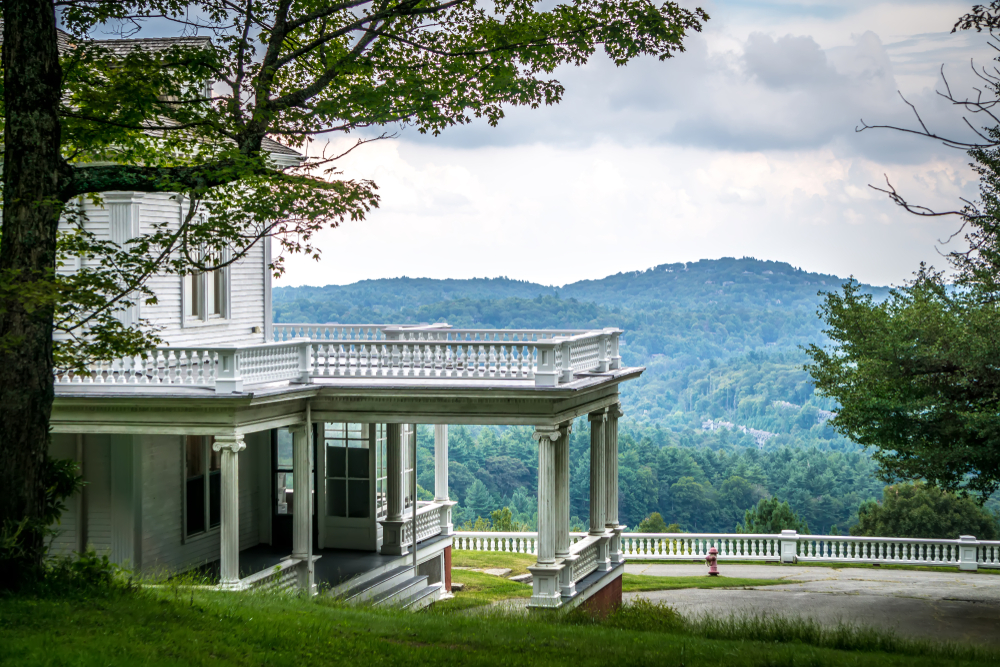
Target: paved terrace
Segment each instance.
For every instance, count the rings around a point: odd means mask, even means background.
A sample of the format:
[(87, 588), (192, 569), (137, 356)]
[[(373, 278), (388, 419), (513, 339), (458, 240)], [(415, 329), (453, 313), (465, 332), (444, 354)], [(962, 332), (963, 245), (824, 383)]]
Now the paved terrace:
[[(1000, 574), (987, 572), (919, 571), (869, 567), (848, 567), (842, 568), (769, 564), (730, 564), (719, 562), (721, 576), (781, 580), (788, 583), (745, 589), (688, 589), (624, 594), (625, 600), (640, 597), (668, 604), (685, 616), (767, 614), (809, 618), (826, 625), (845, 623), (872, 627), (895, 632), (904, 637), (1000, 645)], [(626, 573), (656, 576), (701, 576), (707, 573), (706, 565), (673, 563), (656, 564), (626, 563)]]

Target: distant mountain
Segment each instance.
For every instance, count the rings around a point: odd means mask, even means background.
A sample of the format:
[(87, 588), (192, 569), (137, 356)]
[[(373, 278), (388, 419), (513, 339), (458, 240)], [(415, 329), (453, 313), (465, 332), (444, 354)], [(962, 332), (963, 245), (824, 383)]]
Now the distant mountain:
[[(586, 280), (558, 287), (505, 278), (454, 280), (403, 278), (368, 280), (342, 286), (330, 285), (323, 287), (277, 287), (273, 292), (275, 322), (357, 322), (366, 315), (370, 321), (397, 320), (399, 313), (434, 305), (433, 314), (442, 314), (449, 309), (442, 302), (454, 301), (473, 302), (555, 297), (593, 303), (612, 308), (624, 307), (646, 311), (663, 309), (693, 311), (725, 309), (803, 309), (814, 312), (820, 300), (816, 292), (834, 290), (846, 280), (833, 275), (808, 272), (785, 263), (744, 258), (725, 258), (684, 264), (665, 264), (641, 271), (620, 273), (598, 280)], [(887, 288), (865, 285), (865, 290), (881, 298), (886, 294)], [(523, 325), (489, 321), (488, 326), (509, 327)]]

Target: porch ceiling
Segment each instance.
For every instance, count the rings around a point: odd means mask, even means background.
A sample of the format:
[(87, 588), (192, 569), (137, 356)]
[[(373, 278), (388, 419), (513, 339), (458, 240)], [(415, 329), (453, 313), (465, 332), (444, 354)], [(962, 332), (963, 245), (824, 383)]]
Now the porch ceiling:
[(645, 368), (635, 367), (600, 373), (579, 374), (572, 382), (544, 388), (530, 382), (474, 380), (454, 381), (407, 379), (314, 379), (313, 383), (255, 387), (252, 392), (226, 395), (200, 388), (115, 385), (75, 387), (71, 385), (57, 387), (51, 422), (54, 433), (202, 434), (249, 433), (303, 422), (308, 403), (314, 421), (341, 422), (452, 424), (543, 425), (560, 423), (618, 402), (618, 384), (638, 377)]

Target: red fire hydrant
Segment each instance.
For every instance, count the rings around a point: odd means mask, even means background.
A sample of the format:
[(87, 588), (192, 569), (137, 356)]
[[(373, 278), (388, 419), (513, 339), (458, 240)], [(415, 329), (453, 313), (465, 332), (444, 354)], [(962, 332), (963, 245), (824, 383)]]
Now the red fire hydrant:
[(709, 576), (718, 576), (719, 572), (717, 567), (718, 551), (716, 547), (710, 547), (706, 560), (709, 566)]

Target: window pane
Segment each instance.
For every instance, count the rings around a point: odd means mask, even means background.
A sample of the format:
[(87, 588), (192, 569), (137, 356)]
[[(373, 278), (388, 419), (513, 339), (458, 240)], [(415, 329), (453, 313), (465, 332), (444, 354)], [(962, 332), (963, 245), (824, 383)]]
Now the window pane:
[(338, 517), (347, 517), (346, 486), (346, 481), (332, 479), (327, 481), (327, 496), (328, 506), (327, 511), (329, 516)]
[(293, 488), (293, 478), (292, 473), (282, 472), (276, 473), (276, 514), (292, 514), (293, 504), (292, 498)]
[(348, 456), (348, 476), (352, 478), (360, 478), (367, 479), (369, 475), (369, 449), (363, 449), (353, 448), (347, 450)]
[(213, 472), (209, 474), (209, 526), (214, 527), (219, 525), (221, 516), (221, 472)]
[(327, 438), (336, 438), (343, 439), (346, 434), (346, 424), (340, 423), (325, 423), (324, 428), (324, 433)]
[(205, 531), (204, 475), (203, 476), (189, 477), (186, 483), (186, 534), (191, 535)]
[(282, 470), (292, 470), (293, 464), (293, 456), (292, 433), (287, 429), (277, 429), (277, 455), (276, 468)]
[(350, 480), (348, 483), (348, 502), (349, 512), (348, 516), (351, 518), (368, 518), (370, 515), (370, 503), (369, 492), (370, 486), (368, 480)]
[(209, 292), (210, 307), (209, 314), (223, 315), (224, 293), (224, 275), (222, 270), (217, 270), (209, 273), (211, 282)]
[(203, 459), (204, 443), (202, 436), (186, 436), (185, 442), (186, 456), (186, 476), (189, 478), (200, 475), (204, 473)]
[(331, 446), (327, 448), (327, 476), (333, 478), (345, 478), (347, 473), (346, 466), (346, 457), (348, 449), (344, 447)]

